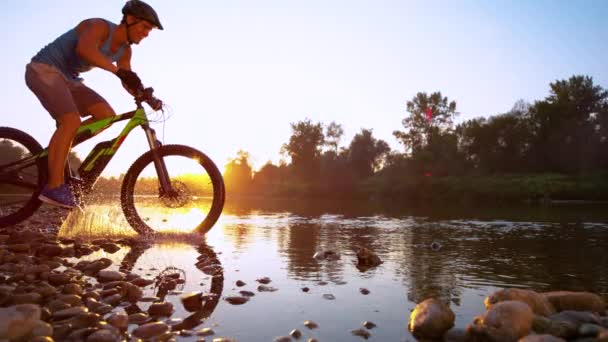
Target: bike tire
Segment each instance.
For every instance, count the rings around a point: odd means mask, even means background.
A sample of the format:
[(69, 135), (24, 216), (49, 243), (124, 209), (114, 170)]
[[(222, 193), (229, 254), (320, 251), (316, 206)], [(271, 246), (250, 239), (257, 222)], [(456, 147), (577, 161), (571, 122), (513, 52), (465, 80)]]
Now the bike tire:
[[(182, 145), (163, 145), (158, 148), (157, 152), (160, 157), (164, 159), (168, 157), (184, 157), (197, 162), (204, 170), (212, 183), (213, 195), (210, 208), (204, 219), (196, 225), (193, 231), (203, 234), (210, 230), (217, 221), (220, 216), (223, 209), (225, 198), (225, 187), (221, 173), (211, 159), (203, 153), (193, 148)], [(135, 186), (143, 170), (147, 167), (154, 164), (153, 155), (152, 151), (148, 151), (138, 158), (131, 166), (125, 175), (121, 188), (121, 204), (123, 212), (127, 221), (136, 232), (143, 235), (154, 234), (158, 230), (147, 224), (136, 206), (135, 199)], [(171, 176), (171, 170), (169, 170), (171, 181), (175, 181)]]
[[(0, 228), (13, 225), (23, 221), (30, 217), (40, 207), (41, 202), (38, 198), (40, 191), (47, 180), (47, 158), (38, 158), (32, 166), (36, 170), (36, 175), (30, 175), (28, 170), (27, 175), (38, 186), (29, 194), (25, 194), (22, 204), (15, 204), (10, 207), (6, 207), (0, 200)], [(40, 153), (43, 149), (41, 145), (32, 137), (28, 134), (20, 130), (8, 127), (0, 127), (0, 142), (10, 141), (14, 143), (18, 143), (25, 152), (26, 155), (35, 155)], [(6, 173), (12, 177), (18, 177), (22, 174), (12, 173)], [(6, 165), (9, 160), (4, 160), (0, 164)], [(7, 184), (0, 179), (0, 186)], [(18, 206), (13, 213), (13, 206)], [(3, 171), (0, 165), (0, 176)], [(23, 169), (19, 171), (25, 172)]]

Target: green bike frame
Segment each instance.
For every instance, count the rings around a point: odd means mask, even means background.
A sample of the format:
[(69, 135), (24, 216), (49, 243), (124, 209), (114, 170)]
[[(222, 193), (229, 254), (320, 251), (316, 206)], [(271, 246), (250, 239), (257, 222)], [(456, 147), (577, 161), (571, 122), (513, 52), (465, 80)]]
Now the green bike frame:
[[(151, 150), (153, 151), (155, 167), (158, 175), (162, 193), (166, 193), (172, 191), (166, 167), (162, 159), (155, 152), (157, 147), (161, 147), (161, 142), (157, 140), (155, 130), (149, 127), (149, 120), (143, 108), (139, 105), (136, 110), (104, 119), (82, 126), (78, 129), (72, 145), (75, 146), (97, 135), (114, 124), (120, 121), (129, 120), (118, 136), (110, 140), (98, 143), (91, 151), (84, 160), (78, 170), (79, 179), (77, 181), (85, 194), (91, 190), (97, 179), (112, 158), (116, 153), (130, 132), (136, 127), (141, 126), (144, 131)], [(48, 147), (34, 158), (45, 158), (48, 154)], [(68, 167), (70, 175), (73, 171)]]

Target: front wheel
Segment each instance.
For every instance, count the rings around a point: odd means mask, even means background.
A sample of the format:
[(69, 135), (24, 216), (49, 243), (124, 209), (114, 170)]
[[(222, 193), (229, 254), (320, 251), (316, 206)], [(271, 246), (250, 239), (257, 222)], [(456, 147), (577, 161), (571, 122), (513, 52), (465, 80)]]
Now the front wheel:
[(128, 222), (139, 234), (148, 234), (161, 231), (178, 232), (187, 232), (196, 231), (203, 234), (210, 230), (219, 218), (223, 208), (225, 197), (225, 188), (221, 174), (211, 159), (201, 152), (191, 147), (180, 145), (163, 145), (155, 151), (165, 163), (173, 191), (169, 194), (163, 192), (159, 184), (152, 151), (147, 152), (138, 158), (128, 170), (123, 181), (121, 191), (121, 206)]

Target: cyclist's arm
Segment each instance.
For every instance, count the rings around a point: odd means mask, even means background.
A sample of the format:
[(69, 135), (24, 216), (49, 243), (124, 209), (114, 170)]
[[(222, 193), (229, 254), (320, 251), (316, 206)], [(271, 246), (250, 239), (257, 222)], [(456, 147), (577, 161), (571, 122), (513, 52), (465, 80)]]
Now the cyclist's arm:
[[(131, 71), (131, 62), (132, 50), (130, 46), (127, 46), (124, 52), (121, 57), (117, 62), (117, 64), (118, 68)], [(124, 89), (128, 91), (131, 95), (135, 95), (123, 82), (122, 84)]]
[(83, 22), (77, 27), (79, 37), (76, 49), (77, 54), (92, 65), (106, 70), (113, 73), (117, 73), (118, 67), (112, 63), (111, 59), (101, 53), (99, 49), (109, 34), (109, 28), (106, 22), (100, 19), (91, 19)]

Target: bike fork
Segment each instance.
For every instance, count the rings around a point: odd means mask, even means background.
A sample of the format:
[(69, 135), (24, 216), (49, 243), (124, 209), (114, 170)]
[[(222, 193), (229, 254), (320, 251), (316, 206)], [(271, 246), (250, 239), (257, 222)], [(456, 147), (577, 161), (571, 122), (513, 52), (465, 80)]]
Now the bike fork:
[(142, 125), (153, 156), (154, 165), (158, 176), (160, 187), (160, 195), (162, 196), (166, 194), (172, 193), (173, 190), (171, 184), (168, 172), (163, 158), (159, 155), (158, 151), (158, 147), (162, 145), (160, 141), (157, 140), (156, 134), (154, 129), (150, 128), (148, 124)]

